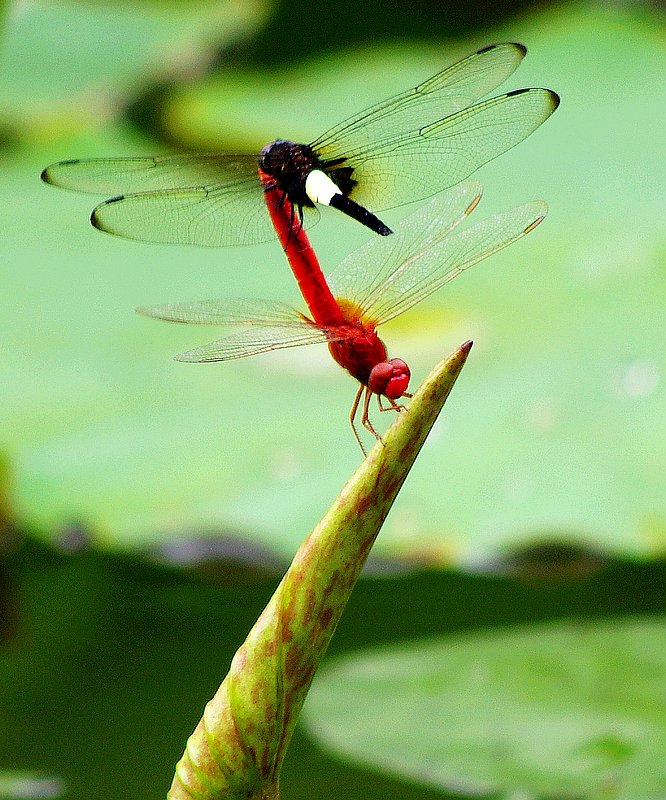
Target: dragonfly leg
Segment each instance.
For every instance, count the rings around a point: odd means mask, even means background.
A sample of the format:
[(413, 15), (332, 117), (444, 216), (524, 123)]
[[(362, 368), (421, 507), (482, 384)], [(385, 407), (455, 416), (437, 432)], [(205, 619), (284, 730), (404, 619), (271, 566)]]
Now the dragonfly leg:
[[(403, 404), (398, 404), (393, 398), (388, 398), (390, 405), (385, 407), (382, 403), (380, 395), (377, 395), (377, 399), (379, 410), (382, 412), (393, 410), (397, 411), (401, 411), (406, 410), (406, 406)], [(403, 396), (407, 397), (411, 397), (413, 395), (404, 393)]]
[(297, 209), (298, 219), (299, 223), (297, 235), (301, 236), (300, 235), (303, 230), (304, 225), (303, 218), (303, 210), (301, 206), (298, 206)]
[(373, 426), (369, 418), (369, 406), (372, 393), (369, 387), (365, 387), (365, 394), (364, 398), (362, 418), (361, 420), (364, 427), (374, 435), (377, 440), (384, 444), (383, 440)]
[[(292, 241), (292, 237), (297, 238), (298, 234), (294, 232), (294, 224), (296, 211), (294, 205), (290, 203), (289, 208), (289, 231), (287, 241), (284, 249), (286, 254)], [(281, 199), (281, 208), (286, 199), (286, 196), (283, 192)]]
[(363, 391), (368, 389), (361, 384), (355, 397), (350, 414), (350, 421), (353, 433), (364, 456), (368, 455), (363, 445), (358, 431), (355, 424), (355, 418)]
[[(302, 208), (290, 202), (289, 211), (289, 230), (285, 251), (286, 252), (293, 239), (295, 243), (300, 236), (304, 228)], [(280, 199), (280, 207), (281, 209), (286, 200), (286, 195), (282, 192)]]

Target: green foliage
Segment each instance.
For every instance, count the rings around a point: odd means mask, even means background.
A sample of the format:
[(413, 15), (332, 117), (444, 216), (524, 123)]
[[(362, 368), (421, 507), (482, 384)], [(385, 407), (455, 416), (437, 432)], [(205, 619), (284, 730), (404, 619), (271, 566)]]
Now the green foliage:
[(360, 654), (333, 664), (314, 685), (307, 709), (308, 728), (331, 750), (347, 759), (441, 787), (473, 794), (499, 793), (504, 797), (538, 798), (543, 797), (630, 800), (654, 800), (666, 794), (666, 731), (664, 677), (666, 670), (666, 619), (649, 617), (590, 623), (559, 622), (487, 633), (470, 633), (450, 639), (442, 638)]
[(134, 93), (141, 92), (149, 82), (185, 78), (205, 66), (213, 55), (213, 48), (247, 35), (257, 27), (265, 13), (265, 6), (259, 2), (247, 2), (197, 0), (186, 3), (158, 0), (136, 2), (90, 2), (37, 0), (26, 4), (15, 3), (10, 13), (0, 57), (0, 108), (19, 128), (20, 132), (52, 137), (53, 133), (76, 132), (78, 126), (98, 127), (101, 120), (112, 118)]

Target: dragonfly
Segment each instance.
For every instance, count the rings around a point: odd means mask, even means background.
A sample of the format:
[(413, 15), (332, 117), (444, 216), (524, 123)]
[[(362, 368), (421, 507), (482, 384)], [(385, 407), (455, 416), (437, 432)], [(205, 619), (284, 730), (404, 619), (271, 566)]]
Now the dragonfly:
[(392, 231), (375, 213), (427, 198), (462, 181), (486, 163), (518, 144), (535, 130), (556, 110), (560, 99), (554, 91), (541, 88), (519, 89), (478, 102), (513, 74), (527, 52), (521, 43), (504, 43), (487, 46), (447, 68), (417, 86), (355, 114), (306, 145), (280, 138), (266, 145), (259, 154), (192, 154), (149, 157), (63, 160), (48, 167), (40, 175), (46, 183), (83, 192), (116, 195), (95, 207), (90, 220), (97, 229), (125, 238), (149, 242), (209, 246), (248, 245), (276, 238), (263, 206), (258, 168), (272, 177), (297, 212), (301, 226), (309, 227), (319, 219), (318, 205), (331, 206), (385, 237)]
[[(441, 194), (397, 225), (393, 237), (372, 239), (341, 261), (322, 288), (316, 276), (299, 276), (299, 285), (310, 311), (309, 315), (280, 302), (266, 299), (219, 299), (137, 308), (140, 314), (173, 322), (223, 326), (232, 330), (227, 336), (176, 356), (179, 361), (199, 363), (228, 361), (301, 345), (326, 344), (334, 360), (360, 383), (349, 416), (353, 433), (362, 451), (366, 453), (355, 419), (361, 406), (361, 425), (381, 441), (369, 415), (371, 397), (375, 394), (379, 411), (404, 410), (399, 399), (412, 397), (407, 391), (411, 375), (405, 360), (388, 357), (387, 348), (376, 332), (377, 327), (404, 313), (470, 267), (530, 233), (546, 217), (547, 205), (542, 201), (534, 201), (494, 215), (471, 226), (456, 230), (481, 200), (482, 184), (469, 179)], [(271, 211), (282, 210), (278, 193)]]

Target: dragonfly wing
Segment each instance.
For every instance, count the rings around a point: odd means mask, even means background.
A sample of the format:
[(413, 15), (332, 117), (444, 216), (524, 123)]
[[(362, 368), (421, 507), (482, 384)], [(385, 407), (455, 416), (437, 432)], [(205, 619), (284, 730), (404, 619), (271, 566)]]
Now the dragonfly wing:
[(460, 111), (487, 94), (509, 77), (520, 63), (526, 52), (525, 46), (514, 43), (504, 43), (485, 48), (465, 58), (417, 86), (361, 112), (329, 130), (313, 143), (312, 147), (325, 159), (348, 158), (351, 152), (365, 150), (375, 142), (386, 139), (393, 139)]
[(317, 327), (306, 317), (287, 305), (267, 300), (233, 299), (217, 299), (140, 308), (136, 309), (141, 314), (164, 320), (185, 323), (221, 325), (240, 328), (236, 332), (224, 338), (178, 355), (177, 360), (192, 362), (209, 362), (230, 360), (295, 346), (328, 342), (335, 338), (333, 333)]
[(303, 315), (289, 305), (269, 300), (238, 298), (223, 298), (136, 308), (138, 314), (168, 321), (193, 324), (235, 326), (280, 327), (300, 330), (305, 326), (312, 330), (312, 323)]
[[(190, 188), (149, 192), (125, 195), (106, 201), (95, 208), (91, 217), (93, 225), (103, 231), (128, 239), (167, 244), (185, 244), (215, 247), (254, 244), (273, 240), (276, 235), (265, 207), (262, 187), (256, 178), (252, 183), (246, 182), (215, 188)], [(304, 227), (311, 227), (319, 220), (319, 212), (315, 209), (304, 209)]]
[(477, 180), (467, 180), (438, 195), (425, 205), (396, 225), (394, 235), (387, 237), (374, 237), (349, 255), (335, 268), (330, 277), (330, 286), (334, 295), (354, 300), (361, 308), (369, 308), (377, 295), (381, 295), (384, 287), (396, 280), (402, 270), (408, 269), (412, 260), (451, 232), (477, 206), (482, 194), (482, 186)]
[(397, 267), (391, 277), (368, 298), (362, 309), (379, 324), (386, 322), (411, 308), (468, 268), (530, 233), (547, 215), (547, 204), (542, 201), (533, 201), (505, 212), (494, 215), (468, 228), (439, 239)]
[[(63, 161), (46, 168), (42, 174), (44, 181), (61, 187), (94, 193), (119, 194), (95, 208), (91, 218), (92, 223), (103, 231), (129, 239), (160, 243), (217, 246), (251, 244), (273, 240), (275, 234), (263, 204), (262, 188), (258, 176), (258, 156), (252, 155), (201, 154), (137, 158), (96, 159)], [(311, 224), (317, 221), (317, 214), (309, 214)]]
[(480, 167), (519, 143), (539, 127), (559, 105), (559, 97), (549, 90), (536, 88), (520, 90), (496, 97), (465, 109), (453, 115), (396, 139), (384, 141), (349, 154), (349, 164), (355, 166), (352, 177), (359, 183), (351, 190), (350, 197), (373, 211), (380, 211), (427, 197), (454, 185), (474, 172)]
[(310, 326), (308, 330), (304, 329), (297, 331), (293, 329), (288, 332), (283, 328), (259, 327), (253, 327), (233, 334), (200, 347), (187, 351), (176, 356), (176, 360), (194, 363), (202, 363), (224, 361), (241, 358), (290, 347), (329, 342), (326, 332)]
[(257, 184), (258, 156), (241, 154), (187, 154), (150, 157), (94, 159), (74, 159), (58, 162), (47, 167), (42, 173), (42, 181), (61, 187), (87, 193), (114, 195), (182, 188), (219, 186), (229, 183), (237, 184), (246, 181)]

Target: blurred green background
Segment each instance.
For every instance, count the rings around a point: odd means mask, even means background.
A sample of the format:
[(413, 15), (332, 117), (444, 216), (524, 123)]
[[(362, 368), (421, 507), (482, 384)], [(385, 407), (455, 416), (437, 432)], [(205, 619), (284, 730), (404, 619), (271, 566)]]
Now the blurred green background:
[[(284, 564), (333, 499), (361, 457), (346, 422), (355, 386), (321, 347), (300, 348), (222, 365), (176, 364), (170, 356), (216, 337), (216, 331), (163, 324), (134, 315), (134, 306), (225, 296), (269, 297), (300, 304), (283, 255), (275, 244), (224, 250), (155, 246), (104, 236), (86, 222), (96, 199), (41, 185), (40, 169), (59, 158), (151, 154), (180, 150), (255, 150), (278, 136), (309, 142), (344, 116), (425, 79), (470, 51), (499, 40), (523, 41), (529, 55), (504, 89), (546, 85), (562, 95), (561, 108), (535, 135), (476, 174), (486, 188), (477, 219), (530, 199), (547, 199), (551, 214), (532, 236), (470, 272), (382, 331), (390, 352), (409, 361), (416, 385), (439, 359), (467, 338), (476, 340), (472, 355), (378, 540), (373, 568), (392, 577), (368, 579), (333, 649), (343, 651), (422, 636), (570, 616), (589, 617), (664, 611), (662, 556), (666, 545), (666, 340), (663, 309), (666, 298), (666, 28), (663, 8), (637, 3), (444, 3), (112, 2), (25, 2), (5, 4), (0, 75), (1, 237), (0, 302), (0, 530), (7, 557), (0, 588), (2, 626), (0, 770), (0, 798), (66, 792), (72, 797), (163, 796), (186, 738)], [(505, 739), (485, 744), (485, 767), (427, 770), (414, 755), (425, 751), (403, 702), (392, 717), (404, 721), (405, 753), (385, 736), (378, 755), (349, 737), (347, 750), (326, 724), (345, 731), (354, 723), (329, 713), (325, 682), (311, 705), (285, 780), (284, 798), (358, 796), (441, 797), (444, 790), (590, 798), (604, 787), (619, 797), (666, 798), (663, 752), (649, 749), (663, 731), (643, 713), (657, 690), (649, 676), (665, 668), (652, 621), (637, 635), (632, 624), (615, 639), (605, 635), (557, 675), (564, 688), (595, 658), (602, 666), (618, 650), (635, 652), (633, 684), (644, 692), (622, 723), (582, 690), (576, 703), (595, 712), (574, 728), (586, 741), (576, 744), (542, 705), (555, 702), (534, 687), (535, 704), (521, 718), (551, 723), (575, 757), (543, 744), (568, 774), (544, 781), (547, 766), (513, 770)], [(330, 212), (310, 234), (326, 270), (367, 238), (364, 229)], [(505, 668), (527, 676), (577, 637), (570, 629), (546, 636), (534, 626), (532, 646), (547, 648), (538, 660)], [(358, 706), (345, 665), (331, 672), (339, 705), (351, 714)], [(371, 771), (348, 766), (349, 746)], [(314, 749), (313, 740), (325, 741), (341, 761)], [(419, 565), (452, 570), (402, 576)], [(478, 652), (462, 646), (469, 663), (480, 664)], [(423, 662), (440, 664), (430, 645)], [(458, 764), (442, 746), (442, 764)], [(389, 224), (404, 215), (404, 209), (386, 214)], [(445, 722), (420, 727), (425, 737)], [(649, 658), (634, 642), (649, 641)], [(499, 759), (506, 771), (485, 769)]]
[[(477, 344), (464, 376), (385, 529), (379, 548), (397, 554), (424, 553), (456, 563), (488, 558), (504, 545), (561, 533), (616, 553), (650, 556), (663, 551), (665, 540), (664, 287), (666, 168), (660, 132), (666, 119), (663, 31), (646, 11), (568, 5), (529, 11), (455, 40), (437, 8), (423, 6), (404, 36), (369, 22), (361, 35), (353, 6), (311, 16), (305, 9), (245, 4), (150, 4), (135, 10), (121, 4), (39, 3), (11, 7), (5, 33), (3, 88), (6, 141), (2, 188), (5, 225), (1, 302), (3, 449), (13, 472), (11, 491), (17, 517), (51, 538), (59, 526), (77, 520), (104, 546), (132, 547), (194, 527), (248, 534), (286, 556), (322, 513), (360, 457), (345, 421), (356, 387), (321, 348), (301, 348), (226, 365), (190, 366), (172, 362), (171, 355), (217, 336), (217, 331), (170, 326), (135, 316), (134, 306), (220, 296), (268, 296), (299, 304), (300, 297), (276, 245), (213, 250), (134, 243), (99, 234), (86, 221), (96, 199), (40, 185), (40, 168), (63, 157), (161, 153), (170, 149), (254, 151), (278, 135), (308, 142), (348, 111), (410, 86), (484, 43), (512, 38), (529, 43), (530, 53), (506, 88), (546, 84), (562, 94), (562, 105), (551, 120), (519, 147), (479, 171), (487, 191), (478, 217), (536, 197), (551, 204), (549, 220), (534, 236), (475, 269), (383, 332), (391, 352), (409, 360), (417, 382), (441, 356), (469, 337)], [(311, 234), (326, 269), (367, 238), (364, 230), (330, 213)], [(307, 33), (329, 24), (328, 46), (311, 53)], [(299, 28), (305, 52), (292, 53)], [(285, 40), (287, 58), (277, 56)]]

